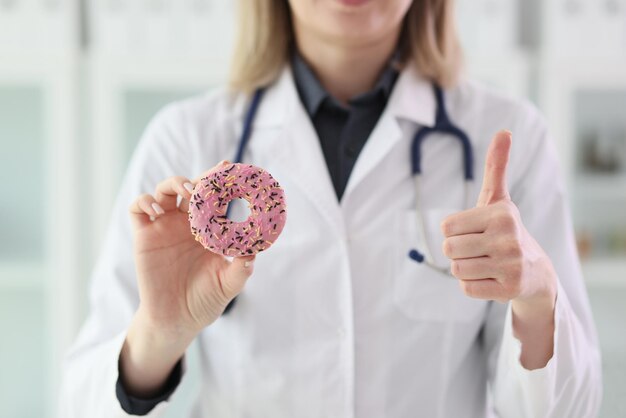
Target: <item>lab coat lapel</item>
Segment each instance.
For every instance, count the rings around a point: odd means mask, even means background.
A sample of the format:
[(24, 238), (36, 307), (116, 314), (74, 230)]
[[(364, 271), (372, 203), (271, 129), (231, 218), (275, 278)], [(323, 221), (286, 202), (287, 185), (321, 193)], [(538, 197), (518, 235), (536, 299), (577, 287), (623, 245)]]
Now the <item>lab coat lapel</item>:
[[(340, 208), (330, 177), (318, 138), (311, 121), (304, 108), (296, 91), (291, 70), (287, 67), (273, 88), (269, 89), (261, 104), (254, 129), (276, 131), (254, 145), (258, 152), (271, 153), (271, 164), (279, 172), (287, 175), (290, 183), (294, 185), (310, 200), (313, 205), (328, 221), (332, 230), (343, 236), (344, 225)], [(289, 205), (289, 190), (285, 199)]]
[(407, 65), (400, 75), (393, 90), (386, 108), (360, 154), (349, 180), (344, 196), (345, 200), (350, 194), (384, 158), (404, 137), (400, 122), (404, 120), (412, 122), (420, 126), (434, 126), (436, 106), (431, 83), (416, 72), (414, 65)]

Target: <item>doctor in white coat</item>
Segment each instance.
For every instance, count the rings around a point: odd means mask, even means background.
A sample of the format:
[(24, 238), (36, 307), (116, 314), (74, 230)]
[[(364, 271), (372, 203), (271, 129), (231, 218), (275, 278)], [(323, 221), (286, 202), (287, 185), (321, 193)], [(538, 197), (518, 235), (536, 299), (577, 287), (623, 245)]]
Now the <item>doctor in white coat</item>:
[[(201, 381), (192, 417), (357, 417), (595, 417), (602, 397), (598, 344), (577, 255), (556, 153), (541, 117), (532, 106), (499, 96), (459, 75), (458, 46), (452, 24), (452, 0), (244, 0), (230, 88), (176, 103), (162, 110), (147, 128), (126, 174), (91, 287), (91, 312), (67, 360), (61, 397), (62, 417), (160, 416), (185, 375), (185, 352), (192, 343), (199, 346)], [(272, 248), (255, 256), (228, 260), (204, 250), (191, 234), (186, 213), (190, 190), (201, 173), (235, 154), (253, 90), (265, 87), (243, 159), (271, 172), (285, 189), (289, 213), (284, 231)], [(377, 95), (383, 102), (340, 193), (326, 146), (344, 146), (331, 138), (352, 128), (325, 129), (298, 79), (294, 56), (325, 95), (321, 107), (332, 105), (349, 116), (391, 70), (388, 95)], [(411, 143), (418, 129), (434, 126), (437, 103), (431, 84), (442, 86), (449, 118), (470, 137), (478, 170), (465, 200), (462, 146), (450, 135), (434, 133), (422, 144), (419, 194), (411, 173)], [(408, 258), (408, 250), (432, 248), (428, 261), (441, 269), (450, 268), (454, 277)], [(237, 295), (237, 303), (224, 315), (225, 306)]]

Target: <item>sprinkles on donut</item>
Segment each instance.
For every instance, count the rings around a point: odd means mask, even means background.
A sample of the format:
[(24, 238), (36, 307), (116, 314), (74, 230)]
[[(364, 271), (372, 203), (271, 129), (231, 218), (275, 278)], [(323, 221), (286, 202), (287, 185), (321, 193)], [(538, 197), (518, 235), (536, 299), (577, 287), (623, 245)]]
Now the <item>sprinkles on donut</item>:
[[(284, 192), (277, 181), (265, 170), (249, 164), (227, 163), (211, 171), (196, 184), (189, 203), (189, 220), (192, 234), (205, 248), (215, 253), (233, 257), (251, 255), (265, 250), (273, 244), (280, 234), (286, 221), (286, 206)], [(250, 215), (244, 222), (234, 222), (226, 217), (228, 205), (231, 201), (239, 198), (245, 199), (249, 203)]]

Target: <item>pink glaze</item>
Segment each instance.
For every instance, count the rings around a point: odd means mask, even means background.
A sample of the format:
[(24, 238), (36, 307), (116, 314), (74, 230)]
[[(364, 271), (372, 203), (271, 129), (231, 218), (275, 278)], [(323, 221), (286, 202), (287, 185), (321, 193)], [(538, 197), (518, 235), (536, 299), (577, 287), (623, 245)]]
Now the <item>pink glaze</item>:
[[(205, 248), (215, 253), (227, 256), (241, 256), (255, 254), (269, 248), (279, 236), (286, 221), (286, 208), (284, 192), (277, 181), (266, 171), (256, 166), (245, 164), (226, 164), (211, 172), (201, 179), (195, 187), (190, 200), (189, 211), (189, 220), (193, 235)], [(230, 201), (239, 197), (249, 202), (250, 215), (244, 222), (233, 222), (225, 216)]]

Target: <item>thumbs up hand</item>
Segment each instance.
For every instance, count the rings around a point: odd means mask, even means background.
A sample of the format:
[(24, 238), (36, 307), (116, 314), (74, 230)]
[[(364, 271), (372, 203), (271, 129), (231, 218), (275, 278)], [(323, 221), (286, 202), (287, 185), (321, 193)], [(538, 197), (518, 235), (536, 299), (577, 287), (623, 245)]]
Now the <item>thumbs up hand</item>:
[(488, 150), (485, 167), (483, 183), (476, 207), (447, 217), (442, 223), (441, 228), (446, 238), (443, 244), (443, 252), (451, 261), (451, 272), (458, 280), (465, 295), (476, 298), (506, 302), (512, 300), (518, 309), (527, 310), (531, 307), (534, 312), (538, 312), (537, 305), (553, 309), (556, 297), (557, 279), (551, 261), (542, 249), (525, 228), (516, 205), (511, 201), (506, 180), (506, 172), (512, 140), (512, 134), (506, 130), (496, 134)]

